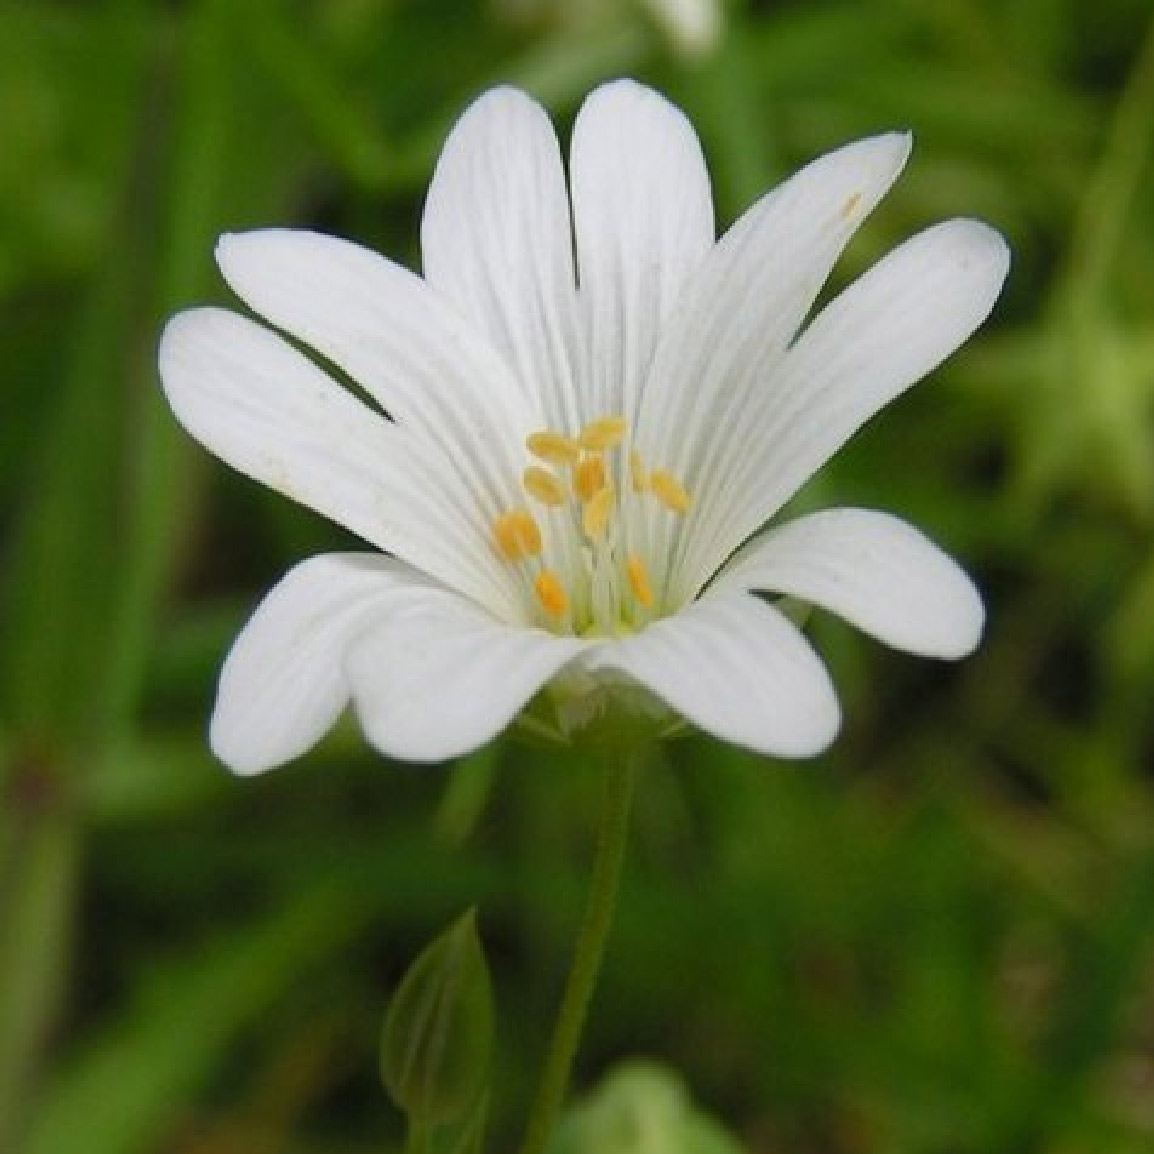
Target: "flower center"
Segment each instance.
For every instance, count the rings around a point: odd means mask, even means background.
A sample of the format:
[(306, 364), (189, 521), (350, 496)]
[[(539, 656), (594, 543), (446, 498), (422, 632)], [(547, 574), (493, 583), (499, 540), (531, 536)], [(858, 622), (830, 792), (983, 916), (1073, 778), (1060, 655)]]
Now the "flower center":
[(683, 515), (690, 506), (690, 496), (678, 479), (665, 469), (647, 470), (638, 450), (627, 448), (627, 423), (622, 416), (604, 416), (589, 423), (575, 435), (549, 430), (533, 433), (525, 441), (532, 462), (525, 466), (521, 480), (528, 502), (504, 512), (493, 523), (493, 540), (501, 558), (517, 573), (536, 622), (555, 632), (613, 636), (637, 630), (661, 614), (646, 560), (651, 516)]

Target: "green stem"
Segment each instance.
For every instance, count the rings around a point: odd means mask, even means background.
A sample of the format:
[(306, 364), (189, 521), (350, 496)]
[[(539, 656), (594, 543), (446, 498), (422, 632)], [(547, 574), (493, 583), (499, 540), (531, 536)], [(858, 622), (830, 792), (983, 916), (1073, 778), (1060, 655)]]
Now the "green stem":
[(568, 1084), (571, 1070), (602, 961), (614, 911), (629, 831), (629, 814), (639, 758), (632, 752), (610, 757), (606, 770), (600, 827), (588, 899), (571, 966), (520, 1154), (541, 1154), (554, 1127)]
[[(32, 813), (0, 813), (3, 823), (0, 833), (0, 920), (0, 1151), (20, 1148), (23, 1128), (29, 1121), (29, 1102), (36, 1094), (43, 1056), (62, 1004), (67, 983), (71, 933), (79, 860), (79, 830), (71, 814), (48, 810)], [(0, 794), (0, 808), (16, 808), (11, 797)]]
[(404, 1154), (429, 1154), (431, 1147), (431, 1135), (429, 1126), (423, 1123), (410, 1122), (409, 1125), (404, 1148)]
[(1111, 119), (1104, 151), (1090, 182), (1075, 223), (1071, 245), (1060, 285), (1077, 300), (1087, 301), (1102, 296), (1102, 287), (1126, 234), (1125, 227), (1140, 188), (1143, 167), (1151, 150), (1151, 132), (1154, 121), (1154, 22), (1152, 18)]

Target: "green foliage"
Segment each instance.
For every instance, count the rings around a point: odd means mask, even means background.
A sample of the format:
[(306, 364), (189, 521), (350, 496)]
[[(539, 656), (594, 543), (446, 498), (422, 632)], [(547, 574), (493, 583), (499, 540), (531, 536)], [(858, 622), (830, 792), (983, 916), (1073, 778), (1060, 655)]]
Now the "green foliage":
[[(1149, 768), (1154, 741), (1154, 40), (1145, 0), (946, 0), (729, 4), (726, 39), (704, 59), (680, 58), (634, 0), (531, 4), (526, 0), (111, 0), (103, 5), (26, 0), (0, 7), (0, 525), (0, 1149), (18, 1154), (205, 1154), (222, 1151), (365, 1154), (401, 1140), (372, 1075), (385, 983), (454, 912), (475, 902), (483, 912), (502, 1013), (487, 1149), (508, 1149), (522, 1127), (587, 874), (599, 776), (592, 764), (503, 742), (450, 772), (379, 764), (348, 725), (297, 768), (238, 784), (212, 763), (203, 736), (218, 664), (249, 606), (303, 554), (347, 544), (340, 532), (218, 466), (180, 434), (160, 398), (153, 364), (158, 327), (175, 308), (228, 297), (211, 260), (219, 232), (265, 224), (324, 227), (415, 264), (420, 201), (441, 138), (468, 98), (497, 80), (525, 84), (566, 124), (588, 86), (626, 71), (663, 88), (702, 130), (723, 224), (799, 162), (867, 131), (909, 125), (917, 141), (909, 170), (853, 243), (837, 276), (846, 281), (909, 232), (948, 215), (979, 215), (1007, 233), (1015, 258), (1007, 295), (978, 339), (854, 441), (801, 499), (888, 508), (917, 522), (964, 560), (986, 592), (990, 626), (980, 653), (955, 669), (895, 657), (817, 613), (807, 626), (834, 667), (848, 724), (834, 751), (805, 770), (771, 764), (693, 738), (671, 745), (639, 783), (636, 838), (580, 1079), (590, 1085), (626, 1053), (668, 1061), (744, 1149), (819, 1154), (1146, 1152), (1154, 1143), (1154, 789)], [(644, 1067), (610, 1080), (572, 1118), (577, 1131), (641, 1113), (724, 1142), (668, 1076)]]
[(82, 1149), (93, 1154), (125, 1154), (129, 1151), (159, 1148), (181, 1115), (184, 1098), (208, 1076), (226, 1046), (248, 1023), (271, 1011), (283, 1011), (286, 992), (364, 927), (364, 906), (351, 890), (321, 883), (298, 895), (290, 906), (199, 946), (189, 957), (154, 960), (147, 977), (123, 1007), (118, 1021), (94, 1045), (82, 1047), (60, 1072), (41, 1105), (27, 1141), (28, 1154), (45, 1154)]

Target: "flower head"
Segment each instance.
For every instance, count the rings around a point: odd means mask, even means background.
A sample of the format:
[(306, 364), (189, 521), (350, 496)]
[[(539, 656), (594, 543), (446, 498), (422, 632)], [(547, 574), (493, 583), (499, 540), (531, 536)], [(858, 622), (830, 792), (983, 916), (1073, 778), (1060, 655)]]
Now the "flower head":
[[(210, 738), (219, 757), (240, 773), (264, 770), (308, 750), (352, 701), (369, 740), (387, 755), (441, 761), (483, 744), (515, 718), (564, 735), (617, 707), (663, 724), (683, 717), (720, 737), (765, 753), (801, 757), (821, 751), (836, 733), (840, 711), (825, 668), (796, 626), (763, 594), (788, 595), (832, 611), (886, 643), (917, 654), (956, 659), (973, 649), (982, 628), (983, 606), (965, 573), (910, 525), (880, 512), (838, 508), (763, 529), (795, 492), (871, 415), (945, 359), (987, 317), (1009, 267), (1003, 239), (979, 221), (949, 220), (907, 240), (806, 322), (817, 295), (846, 242), (899, 174), (910, 148), (907, 134), (881, 134), (821, 157), (761, 199), (716, 241), (710, 186), (697, 138), (682, 114), (654, 92), (624, 80), (592, 92), (574, 124), (567, 186), (557, 138), (541, 107), (506, 87), (481, 96), (454, 127), (436, 167), (421, 226), (423, 277), (349, 242), (304, 231), (270, 230), (222, 237), (216, 255), (227, 282), (265, 324), (216, 307), (176, 315), (161, 338), (160, 369), (166, 394), (185, 429), (232, 466), (352, 530), (378, 552), (327, 554), (300, 563), (268, 594), (234, 644), (222, 672)], [(339, 385), (323, 363), (336, 365), (362, 392)], [(315, 352), (315, 362), (274, 330)]]

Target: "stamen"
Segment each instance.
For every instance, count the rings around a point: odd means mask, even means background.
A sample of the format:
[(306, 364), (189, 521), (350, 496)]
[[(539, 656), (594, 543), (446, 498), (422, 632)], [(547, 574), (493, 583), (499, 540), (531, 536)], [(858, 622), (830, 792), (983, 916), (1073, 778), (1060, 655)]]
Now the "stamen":
[[(524, 463), (521, 480), (527, 504), (509, 509), (492, 522), (496, 548), (506, 561), (523, 566), (516, 576), (524, 592), (539, 603), (530, 613), (544, 628), (583, 635), (620, 636), (645, 626), (660, 610), (647, 565), (639, 553), (628, 551), (633, 507), (625, 486), (638, 496), (650, 493), (671, 513), (685, 514), (692, 502), (686, 487), (668, 469), (648, 469), (640, 451), (627, 443), (628, 426), (624, 416), (612, 414), (592, 419), (574, 435), (545, 428), (526, 437), (525, 444), (533, 459)], [(545, 555), (543, 528), (549, 516), (550, 555)]]
[(568, 599), (564, 589), (557, 575), (551, 570), (543, 569), (534, 580), (534, 585), (537, 596), (542, 606), (548, 615), (554, 618), (561, 618), (565, 613), (568, 606)]
[(606, 487), (607, 477), (604, 461), (601, 456), (595, 454), (584, 457), (577, 466), (574, 475), (574, 487), (578, 497), (583, 502), (590, 502), (595, 495)]
[(630, 586), (635, 598), (643, 607), (648, 608), (652, 606), (654, 599), (652, 590), (644, 563), (638, 555), (630, 554), (626, 561), (626, 570)]
[(540, 466), (530, 465), (525, 468), (523, 475), (523, 485), (528, 494), (544, 505), (556, 507), (566, 503), (566, 493), (563, 483), (553, 472)]
[(629, 465), (632, 489), (636, 493), (644, 493), (650, 488), (650, 480), (644, 468), (642, 457), (638, 450), (632, 449), (629, 455)]
[(590, 451), (602, 451), (618, 446), (623, 439), (626, 431), (626, 422), (623, 416), (608, 416), (592, 421), (583, 428), (578, 439), (583, 448)]
[(527, 509), (519, 508), (503, 514), (496, 519), (493, 527), (496, 544), (502, 555), (510, 562), (518, 562), (526, 558), (539, 555), (543, 546), (540, 530), (532, 515)]
[(597, 541), (603, 538), (612, 512), (614, 493), (612, 488), (607, 485), (598, 491), (584, 504), (582, 512), (582, 528), (587, 537), (592, 541)]
[(563, 434), (550, 431), (531, 433), (526, 439), (526, 446), (532, 454), (549, 463), (557, 465), (574, 465), (581, 459), (581, 446), (577, 440)]
[(688, 492), (672, 474), (665, 470), (655, 470), (650, 477), (650, 484), (653, 492), (657, 499), (671, 511), (682, 515), (688, 510), (690, 503), (690, 497)]

